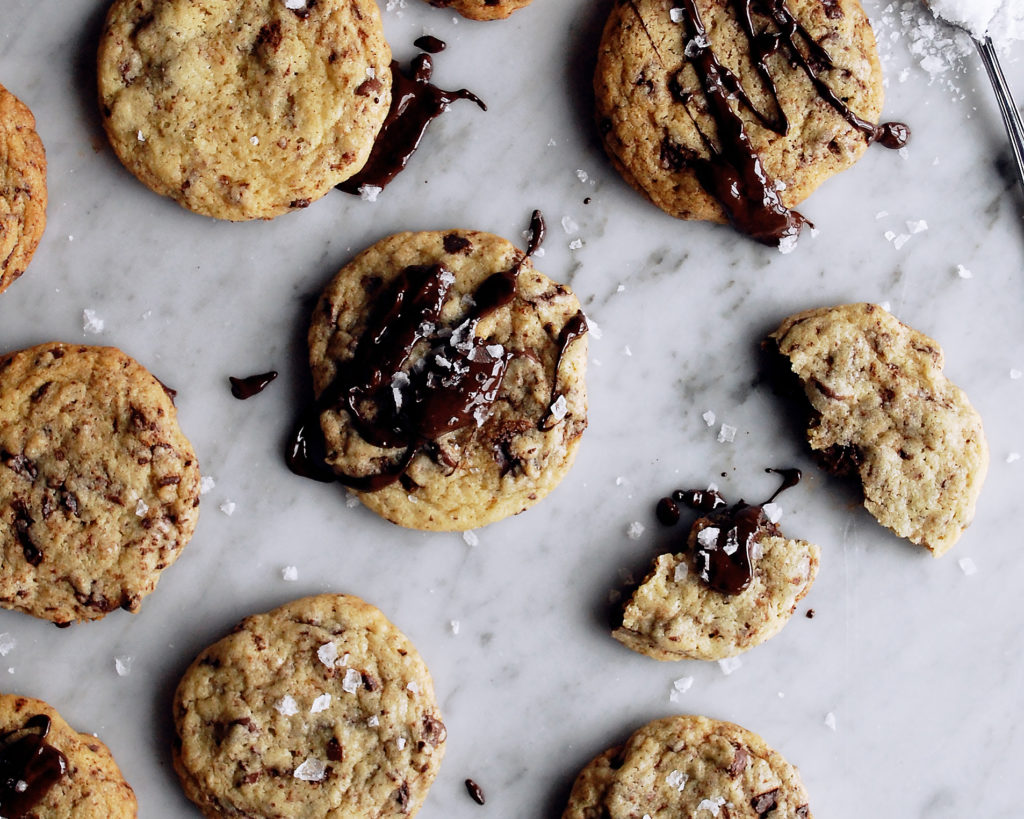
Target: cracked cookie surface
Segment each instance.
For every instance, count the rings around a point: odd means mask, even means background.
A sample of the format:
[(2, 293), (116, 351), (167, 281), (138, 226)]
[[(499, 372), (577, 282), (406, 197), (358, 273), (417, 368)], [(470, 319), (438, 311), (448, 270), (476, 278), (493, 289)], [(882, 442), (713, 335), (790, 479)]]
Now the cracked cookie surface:
[(644, 816), (656, 819), (726, 815), (732, 819), (812, 819), (807, 796), (796, 769), (757, 735), (734, 724), (696, 716), (682, 715), (655, 720), (636, 731), (624, 745), (606, 751), (587, 764), (575, 781), (563, 819), (633, 819)]
[(807, 434), (812, 451), (834, 472), (859, 476), (866, 508), (883, 526), (940, 556), (954, 544), (972, 520), (988, 466), (988, 449), (979, 415), (970, 404), (965, 394), (943, 374), (943, 354), (937, 342), (904, 324), (877, 305), (863, 303), (809, 310), (790, 317), (768, 338), (768, 350), (782, 355), (810, 407)]
[(805, 541), (787, 539), (776, 532), (767, 532), (755, 542), (760, 554), (753, 562), (750, 584), (738, 594), (727, 594), (711, 588), (698, 577), (691, 556), (696, 553), (698, 532), (710, 523), (701, 518), (691, 529), (688, 540), (689, 553), (665, 554), (658, 557), (651, 572), (633, 595), (625, 609), (621, 626), (612, 633), (616, 639), (633, 650), (659, 660), (699, 659), (716, 660), (741, 654), (776, 635), (788, 622), (797, 604), (809, 591), (817, 573), (820, 554), (818, 547)]
[(174, 764), (187, 794), (208, 817), (323, 817), (333, 819), (408, 817), (417, 813), (441, 764), (446, 735), (427, 668), (411, 643), (378, 609), (353, 596), (326, 594), (300, 599), (269, 612), (245, 618), (232, 633), (203, 651), (184, 674), (174, 698), (175, 743)]
[(200, 478), (196, 456), (178, 425), (174, 405), (164, 386), (142, 366), (117, 349), (50, 343), (0, 357), (0, 514), (5, 525), (0, 530), (0, 605), (63, 624), (100, 618), (119, 607), (136, 612), (143, 597), (155, 588), (161, 571), (172, 564), (191, 536), (198, 516)]
[(45, 227), (47, 199), (45, 150), (37, 133), (35, 120), (29, 109), (4, 87), (0, 85), (0, 293), (10, 286), (25, 270), (37, 247)]
[(77, 732), (48, 704), (40, 700), (8, 694), (0, 695), (0, 747), (5, 749), (21, 741), (24, 747), (39, 749), (34, 757), (31, 772), (17, 768), (17, 752), (5, 759), (4, 775), (15, 775), (26, 788), (15, 786), (15, 794), (4, 793), (4, 815), (20, 815), (53, 819), (133, 819), (138, 815), (136, 798), (105, 744), (91, 734)]
[(470, 19), (482, 21), (507, 18), (515, 11), (530, 4), (531, 0), (426, 0), (433, 6), (443, 8), (449, 8)]
[[(394, 469), (407, 456), (412, 459), (394, 482), (376, 491), (356, 492), (367, 507), (401, 526), (430, 530), (467, 530), (524, 511), (553, 489), (570, 469), (586, 422), (586, 325), (574, 294), (535, 270), (529, 258), (503, 238), (480, 232), (456, 230), (399, 234), (380, 241), (343, 268), (326, 289), (315, 312), (308, 337), (315, 390), (320, 400), (355, 363), (368, 359), (374, 348), (366, 328), (398, 298), (395, 293), (408, 271), (439, 266), (448, 290), (436, 322), (430, 322), (433, 341), (419, 340), (399, 370), (381, 392), (379, 405), (370, 413), (402, 415), (414, 400), (419, 407), (438, 398), (440, 387), (413, 394), (407, 389), (424, 367), (465, 363), (461, 350), (471, 344), (482, 347), (468, 355), (504, 357), (508, 365), (488, 407), (480, 406), (465, 424), (424, 439), (411, 436), (409, 446), (380, 446), (367, 439), (343, 400), (336, 400), (319, 415), (327, 446), (327, 462), (335, 472), (361, 479)], [(491, 278), (516, 269), (514, 297), (467, 329), (469, 317)], [(575, 322), (582, 322), (581, 332), (565, 342)], [(430, 344), (443, 344), (446, 337), (453, 343), (441, 353)]]
[[(694, 62), (687, 56), (689, 35), (686, 24), (672, 20), (672, 10), (683, 4), (677, 0), (617, 0), (604, 30), (595, 77), (597, 120), (606, 151), (625, 180), (667, 213), (678, 218), (722, 222), (727, 220), (720, 203), (701, 185), (696, 168), (699, 161), (709, 159), (719, 137)], [(756, 110), (776, 121), (780, 106), (788, 121), (788, 131), (780, 134), (765, 126), (748, 106), (731, 102), (769, 178), (779, 183), (781, 202), (789, 209), (799, 204), (825, 179), (853, 164), (867, 147), (867, 138), (824, 100), (805, 73), (780, 52), (765, 61), (775, 79), (779, 106), (751, 59), (748, 39), (731, 0), (697, 0), (696, 5), (716, 57), (740, 82)], [(785, 0), (796, 19), (826, 51), (836, 67), (820, 73), (830, 88), (858, 116), (873, 123), (881, 112), (883, 96), (882, 75), (873, 34), (867, 17), (856, 0)], [(755, 30), (760, 31), (768, 24), (766, 15), (754, 13)]]
[(306, 206), (358, 171), (365, 162), (390, 106), (390, 50), (383, 36), (379, 11), (373, 0), (321, 0), (300, 5), (279, 0), (116, 0), (109, 10), (99, 49), (99, 93), (104, 125), (115, 151), (126, 167), (151, 189), (200, 214), (228, 220), (265, 219)]

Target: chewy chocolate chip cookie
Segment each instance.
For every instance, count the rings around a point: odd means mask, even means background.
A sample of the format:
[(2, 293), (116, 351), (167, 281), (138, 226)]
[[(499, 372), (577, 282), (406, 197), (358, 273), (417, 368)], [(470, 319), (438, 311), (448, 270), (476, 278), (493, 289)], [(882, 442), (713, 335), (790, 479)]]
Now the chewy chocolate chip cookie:
[(287, 818), (292, 817), (412, 817), (420, 808), (441, 764), (446, 735), (427, 668), (411, 643), (374, 607), (352, 596), (326, 594), (297, 600), (272, 611), (245, 618), (232, 633), (203, 651), (184, 674), (174, 698), (175, 743), (174, 764), (187, 794), (207, 817)]
[(50, 343), (0, 357), (0, 590), (0, 605), (61, 624), (98, 619), (119, 607), (136, 612), (143, 597), (155, 589), (161, 571), (173, 563), (190, 538), (198, 517), (200, 475), (195, 454), (178, 426), (174, 405), (166, 388), (138, 363), (117, 349)]

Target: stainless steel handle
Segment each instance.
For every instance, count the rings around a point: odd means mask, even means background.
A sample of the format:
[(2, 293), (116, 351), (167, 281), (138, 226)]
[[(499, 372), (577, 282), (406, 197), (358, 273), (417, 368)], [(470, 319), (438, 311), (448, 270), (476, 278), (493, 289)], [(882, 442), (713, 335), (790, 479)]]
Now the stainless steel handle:
[(1018, 181), (1024, 191), (1024, 125), (1000, 66), (991, 38), (987, 37), (974, 39), (993, 87), (1003, 120), (1009, 137), (1017, 171)]

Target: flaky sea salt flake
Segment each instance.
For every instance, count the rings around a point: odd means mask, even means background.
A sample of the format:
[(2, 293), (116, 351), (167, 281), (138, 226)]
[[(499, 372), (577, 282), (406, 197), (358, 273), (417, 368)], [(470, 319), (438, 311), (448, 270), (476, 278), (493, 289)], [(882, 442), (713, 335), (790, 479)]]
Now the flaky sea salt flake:
[(900, 233), (893, 241), (893, 245), (896, 250), (901, 249), (911, 238), (910, 234), (904, 233)]
[(723, 674), (727, 676), (730, 675), (735, 671), (742, 666), (742, 660), (738, 657), (730, 657), (718, 660), (718, 663)]
[(701, 416), (705, 423), (709, 428), (714, 426), (716, 420), (716, 416), (714, 412), (710, 410), (706, 410)]
[(912, 234), (920, 233), (928, 230), (928, 225), (926, 220), (922, 219), (920, 220), (908, 220), (906, 224), (908, 231)]
[(570, 250), (580, 250), (583, 246), (583, 241), (579, 238), (575, 238), (570, 242), (568, 246)]
[(782, 509), (778, 504), (771, 502), (763, 504), (762, 508), (765, 515), (771, 524), (777, 524), (781, 519), (783, 515)]
[(359, 194), (361, 199), (371, 203), (376, 202), (383, 189), (382, 187), (368, 184), (364, 184), (359, 187)]
[(105, 321), (97, 315), (95, 311), (87, 308), (83, 310), (82, 316), (83, 318), (83, 331), (92, 334), (100, 334), (104, 329)]
[(627, 535), (630, 540), (638, 540), (643, 534), (645, 527), (640, 521), (632, 521), (627, 528)]
[(680, 693), (685, 693), (691, 689), (694, 682), (694, 676), (684, 676), (673, 681), (673, 690), (674, 690)]
[(723, 423), (720, 428), (718, 434), (717, 439), (719, 443), (733, 443), (738, 429), (734, 426)]
[(119, 656), (115, 656), (114, 660), (115, 670), (118, 676), (122, 677), (130, 675), (133, 657), (125, 655), (121, 655)]
[(380, 723), (379, 722), (379, 718), (375, 714), (367, 719), (367, 727), (378, 727)]
[(457, 636), (459, 634), (461, 625), (459, 620), (454, 619), (450, 621), (449, 626), (452, 634)]
[(334, 668), (338, 659), (338, 652), (337, 645), (331, 641), (320, 646), (317, 651), (318, 658), (323, 665), (330, 669)]
[(237, 507), (236, 503), (230, 500), (227, 500), (221, 504), (220, 504), (219, 508), (222, 513), (229, 517), (233, 515)]
[(828, 712), (824, 719), (824, 725), (831, 730), (834, 731), (836, 730), (836, 715), (832, 712)]
[(676, 769), (672, 769), (666, 777), (666, 783), (672, 788), (674, 788), (679, 791), (682, 791), (686, 784), (689, 778), (687, 774)]
[(0, 634), (0, 656), (6, 656), (16, 647), (17, 643), (16, 639), (9, 633), (5, 632)]
[(216, 480), (211, 476), (203, 476), (200, 481), (200, 495), (205, 495), (216, 486)]
[(684, 10), (681, 8), (671, 8), (669, 14), (670, 14), (670, 18), (673, 23), (679, 23), (683, 22), (684, 18)]
[(420, 688), (417, 682), (414, 680), (408, 683), (406, 687), (408, 691), (415, 695), (420, 693)]
[(688, 567), (685, 562), (681, 561), (674, 566), (673, 578), (675, 582), (680, 582), (684, 580), (688, 573)]
[(472, 547), (479, 545), (479, 539), (476, 533), (472, 530), (467, 530), (463, 532), (462, 537), (466, 544)]
[(956, 268), (956, 272), (959, 277), (963, 279), (969, 279), (973, 277), (973, 273), (967, 268), (963, 264), (958, 264)]
[(277, 702), (274, 707), (281, 715), (288, 716), (294, 715), (299, 713), (298, 705), (293, 696), (285, 695), (282, 699)]
[(575, 234), (579, 232), (579, 225), (569, 216), (567, 215), (562, 217), (561, 221), (561, 225), (566, 234)]
[(146, 515), (149, 510), (148, 504), (140, 497), (137, 501), (136, 506), (135, 513), (137, 517), (142, 518)]
[(350, 668), (346, 672), (342, 681), (342, 688), (344, 692), (353, 694), (357, 692), (362, 682), (362, 676), (357, 670)]
[(1019, 380), (1022, 376), (1022, 371), (1018, 369), (1009, 369), (1009, 378), (1013, 380)]
[(709, 526), (700, 530), (697, 534), (697, 540), (699, 545), (706, 549), (713, 549), (717, 546), (717, 542), (720, 532), (718, 527)]
[(326, 766), (324, 762), (316, 758), (310, 757), (297, 767), (293, 774), (294, 778), (306, 781), (318, 782), (323, 780), (326, 776)]
[(283, 581), (293, 582), (298, 580), (298, 570), (296, 566), (290, 565), (283, 568), (282, 567), (281, 574)]
[(310, 713), (319, 713), (327, 710), (330, 706), (332, 697), (330, 693), (325, 693), (315, 698), (310, 708)]
[(1010, 464), (1015, 462), (1021, 459), (1021, 454), (1017, 452), (1010, 452), (1006, 457), (1006, 463)]
[(964, 575), (971, 576), (977, 572), (977, 567), (973, 559), (967, 557), (958, 559), (958, 564)]
[(725, 797), (712, 797), (712, 798), (702, 800), (697, 806), (696, 811), (699, 812), (703, 810), (709, 812), (714, 817), (719, 816), (721, 807), (726, 803)]

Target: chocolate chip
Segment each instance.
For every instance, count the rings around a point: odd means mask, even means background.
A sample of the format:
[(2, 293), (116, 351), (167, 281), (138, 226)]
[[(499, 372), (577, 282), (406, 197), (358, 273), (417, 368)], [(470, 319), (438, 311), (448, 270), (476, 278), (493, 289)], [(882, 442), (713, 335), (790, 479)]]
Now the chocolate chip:
[(380, 94), (383, 89), (383, 83), (377, 78), (368, 78), (358, 85), (353, 93), (359, 96), (367, 97)]
[(479, 785), (472, 779), (466, 779), (465, 784), (467, 791), (470, 796), (478, 805), (485, 805), (485, 797), (483, 792)]
[(328, 742), (326, 748), (326, 754), (328, 759), (332, 761), (339, 762), (344, 761), (344, 750), (336, 738), (332, 737)]
[(757, 815), (762, 816), (774, 810), (777, 806), (777, 798), (778, 790), (777, 788), (754, 797), (751, 801), (751, 806)]
[(297, 199), (290, 202), (289, 207), (295, 209), (301, 209), (308, 208), (312, 201), (308, 198), (303, 198), (301, 199)]
[(746, 769), (749, 759), (749, 754), (743, 747), (735, 746), (734, 758), (727, 770), (730, 776), (735, 777), (739, 775)]
[(457, 234), (451, 233), (444, 236), (443, 241), (443, 246), (446, 253), (453, 254), (463, 252), (467, 252), (473, 247), (470, 240)]
[(446, 726), (432, 715), (428, 714), (423, 717), (424, 738), (430, 745), (436, 748), (445, 741), (447, 735)]
[(38, 470), (34, 462), (23, 454), (13, 455), (4, 451), (3, 456), (6, 465), (19, 476), (31, 481), (35, 479), (38, 475)]

